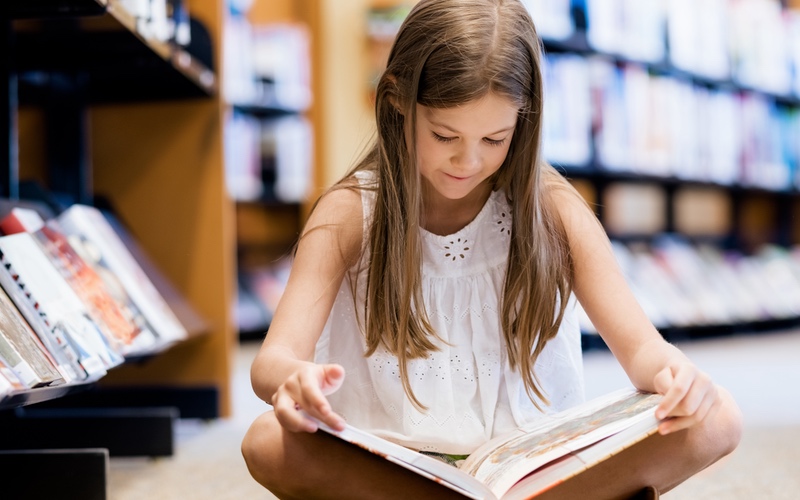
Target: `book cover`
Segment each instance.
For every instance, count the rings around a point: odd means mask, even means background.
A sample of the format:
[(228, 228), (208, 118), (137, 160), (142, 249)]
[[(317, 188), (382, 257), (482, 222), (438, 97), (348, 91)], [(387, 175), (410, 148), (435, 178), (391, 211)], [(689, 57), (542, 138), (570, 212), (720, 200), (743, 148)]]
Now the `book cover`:
[(495, 438), (477, 449), (459, 466), (453, 466), (350, 426), (341, 431), (336, 431), (319, 422), (320, 429), (456, 491), (469, 498), (503, 500), (533, 498), (657, 432), (658, 420), (655, 416), (655, 409), (661, 399), (661, 395), (644, 393), (629, 389), (622, 389), (554, 415), (546, 416), (505, 436)]
[(122, 287), (147, 320), (157, 337), (160, 345), (168, 345), (186, 338), (188, 333), (146, 274), (100, 211), (96, 208), (82, 205), (73, 205), (61, 214), (57, 220), (69, 238), (73, 247), (85, 256), (93, 254), (94, 259), (86, 259), (97, 269), (104, 269), (116, 277)]
[(0, 229), (6, 235), (24, 232), (32, 234), (54, 265), (85, 305), (90, 316), (117, 352), (124, 356), (140, 354), (149, 351), (155, 343), (155, 336), (138, 310), (131, 303), (129, 298), (112, 276), (102, 276), (74, 249), (56, 220), (51, 219), (46, 222), (38, 213), (31, 209), (22, 207), (14, 207), (0, 222)]
[(107, 285), (112, 278), (108, 277), (104, 280), (78, 253), (71, 245), (55, 221), (50, 221), (32, 234), (51, 261), (84, 304), (89, 315), (109, 341), (113, 348), (123, 356), (143, 353), (152, 348), (156, 342), (155, 336), (137, 310), (126, 305), (129, 301), (119, 286), (114, 287), (117, 297), (114, 296)]
[[(18, 288), (9, 294), (31, 324), (41, 322), (47, 335), (51, 337), (53, 349), (64, 351), (78, 373), (84, 372), (86, 377), (91, 378), (103, 376), (106, 370), (123, 362), (123, 358), (113, 350), (95, 324), (89, 317), (84, 305), (51, 262), (31, 235), (26, 232), (0, 237), (0, 259)], [(78, 367), (73, 365), (76, 356)], [(9, 289), (4, 282), (4, 288)]]
[(78, 352), (73, 345), (67, 338), (65, 332), (55, 325), (51, 325), (46, 315), (39, 308), (35, 297), (28, 292), (24, 283), (9, 261), (0, 249), (0, 284), (14, 304), (36, 334), (53, 360), (56, 367), (67, 384), (84, 380), (89, 376), (81, 366)]

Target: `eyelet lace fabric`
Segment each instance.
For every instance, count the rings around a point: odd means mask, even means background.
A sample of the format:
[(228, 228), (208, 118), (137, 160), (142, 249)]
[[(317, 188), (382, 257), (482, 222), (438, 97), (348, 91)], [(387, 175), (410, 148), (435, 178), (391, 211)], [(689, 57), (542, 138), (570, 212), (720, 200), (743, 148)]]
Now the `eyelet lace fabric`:
[[(505, 274), (511, 227), (510, 207), (501, 192), (494, 192), (474, 220), (453, 235), (441, 236), (422, 230), (423, 252), (422, 299), (432, 325), (441, 338), (438, 351), (408, 363), (409, 380), (414, 394), (427, 410), (417, 410), (403, 392), (397, 358), (382, 348), (369, 357), (364, 357), (365, 343), (357, 318), (349, 281), (343, 283), (316, 349), (316, 361), (342, 364), (346, 371), (345, 381), (340, 390), (328, 396), (333, 408), (353, 425), (414, 449), (447, 454), (467, 454), (488, 440), (534, 420), (542, 414), (529, 399), (519, 373), (509, 368), (499, 318), (499, 305)], [(547, 413), (559, 411), (583, 401), (584, 393), (579, 327), (574, 307), (570, 304), (558, 335), (549, 342), (537, 360), (534, 370), (551, 405), (539, 404)], [(365, 189), (362, 196), (365, 225), (371, 216), (375, 196)], [(371, 182), (367, 174), (360, 174), (361, 183)], [(360, 311), (363, 307), (363, 295), (356, 302)], [(362, 281), (363, 274), (350, 277)]]

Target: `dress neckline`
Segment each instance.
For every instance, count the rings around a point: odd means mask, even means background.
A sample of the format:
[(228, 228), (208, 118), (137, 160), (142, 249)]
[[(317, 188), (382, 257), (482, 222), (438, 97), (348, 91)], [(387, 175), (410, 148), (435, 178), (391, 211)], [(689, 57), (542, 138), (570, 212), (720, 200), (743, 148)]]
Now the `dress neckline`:
[(423, 236), (435, 238), (450, 238), (462, 235), (468, 232), (486, 218), (490, 210), (490, 206), (494, 201), (500, 192), (501, 191), (496, 190), (491, 192), (478, 214), (469, 222), (460, 229), (452, 233), (444, 235), (440, 235), (430, 231), (420, 226), (420, 231)]

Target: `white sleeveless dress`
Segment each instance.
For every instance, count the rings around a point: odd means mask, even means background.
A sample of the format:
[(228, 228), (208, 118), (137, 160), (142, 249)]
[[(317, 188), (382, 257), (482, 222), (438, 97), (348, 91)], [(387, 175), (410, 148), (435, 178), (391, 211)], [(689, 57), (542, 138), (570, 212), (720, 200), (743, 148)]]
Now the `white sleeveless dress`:
[[(355, 309), (349, 279), (357, 279), (362, 285), (366, 272), (344, 280), (316, 349), (316, 362), (342, 364), (346, 372), (343, 386), (328, 398), (334, 410), (350, 424), (415, 450), (452, 454), (468, 454), (488, 440), (534, 420), (541, 414), (527, 396), (520, 374), (509, 368), (499, 317), (499, 304), (505, 275), (511, 224), (511, 211), (503, 193), (493, 192), (474, 221), (450, 236), (440, 236), (421, 230), (423, 250), (422, 298), (433, 328), (449, 345), (439, 343), (440, 350), (423, 359), (411, 360), (408, 366), (411, 387), (417, 398), (429, 410), (419, 412), (403, 392), (397, 358), (381, 348), (368, 358), (363, 356), (366, 343), (355, 314), (363, 310), (363, 295), (358, 298), (359, 309)], [(585, 400), (579, 326), (573, 298), (571, 299), (558, 335), (548, 343), (535, 363), (535, 371), (551, 406), (540, 405), (549, 413), (562, 410)], [(375, 194), (364, 189), (362, 196), (365, 228), (372, 215)], [(368, 182), (367, 173), (359, 176), (362, 183)]]

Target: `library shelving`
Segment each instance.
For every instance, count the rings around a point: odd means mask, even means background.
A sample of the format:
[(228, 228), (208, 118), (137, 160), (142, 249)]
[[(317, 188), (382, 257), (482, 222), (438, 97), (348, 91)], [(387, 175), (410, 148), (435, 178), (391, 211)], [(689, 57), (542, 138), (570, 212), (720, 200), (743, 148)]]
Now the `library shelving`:
[[(587, 151), (581, 162), (548, 158), (564, 174), (595, 209), (614, 242), (658, 252), (657, 244), (675, 238), (690, 246), (710, 246), (733, 263), (746, 260), (773, 245), (789, 253), (800, 241), (800, 228), (796, 214), (800, 212), (800, 193), (797, 182), (797, 151), (777, 170), (769, 164), (763, 172), (748, 165), (745, 176), (734, 176), (727, 170), (724, 178), (694, 174), (670, 165), (658, 172), (634, 163), (623, 167), (605, 164), (598, 153), (597, 116), (588, 116), (585, 126), (586, 143), (567, 152)], [(391, 23), (396, 26), (415, 1), (391, 0), (353, 1), (335, 10), (324, 1), (319, 2), (321, 18), (315, 26), (314, 63), (316, 79), (325, 83), (325, 87), (315, 91), (315, 131), (319, 162), (318, 185), (327, 186), (349, 167), (373, 129), (370, 97), (372, 81), (391, 40)], [(583, 62), (598, 60), (614, 70), (633, 68), (637, 78), (660, 78), (711, 94), (721, 93), (755, 103), (739, 123), (763, 123), (751, 120), (753, 108), (767, 116), (775, 110), (794, 118), (800, 110), (800, 90), (784, 91), (763, 79), (742, 80), (736, 71), (752, 53), (740, 52), (732, 56), (728, 77), (687, 68), (671, 57), (670, 50), (679, 48), (669, 38), (667, 18), (657, 19), (663, 53), (656, 57), (640, 58), (620, 50), (608, 50), (594, 46), (588, 28), (591, 23), (617, 22), (621, 19), (649, 20), (640, 16), (618, 16), (600, 8), (605, 2), (588, 0), (579, 2), (525, 2), (534, 11), (546, 57), (574, 57)], [(774, 316), (767, 311), (756, 318), (718, 323), (676, 324), (658, 327), (667, 337), (676, 338), (789, 327), (800, 324), (800, 309), (793, 313)], [(631, 205), (633, 198), (646, 202), (647, 208), (656, 211), (651, 221), (633, 220), (644, 225), (629, 227), (627, 221), (645, 213)], [(768, 156), (774, 144), (760, 137), (747, 139), (748, 147)], [(726, 17), (703, 17), (701, 8), (682, 2), (688, 13), (705, 23)], [(597, 87), (586, 91), (586, 114), (595, 113)], [(772, 16), (780, 8), (786, 13), (787, 4), (775, 2), (767, 16)], [(722, 134), (724, 128), (708, 125), (701, 132), (707, 137), (709, 130)], [(695, 41), (708, 43), (712, 26)], [(596, 343), (597, 337), (586, 332), (587, 345)], [(689, 47), (689, 53), (705, 54), (708, 50)], [(650, 122), (665, 122), (665, 116), (650, 116)], [(645, 3), (630, 3), (626, 8), (643, 9)], [(575, 82), (561, 81), (558, 92)], [(598, 7), (593, 20), (587, 7)], [(377, 28), (371, 31), (368, 20), (376, 20)], [(693, 117), (685, 116), (688, 131)], [(635, 21), (630, 30), (640, 34)], [(630, 50), (638, 43), (622, 44)], [(791, 150), (792, 139), (783, 141)], [(545, 19), (556, 21), (545, 27)], [(739, 163), (726, 165), (731, 171)], [(623, 4), (611, 1), (617, 9)], [(553, 89), (546, 89), (549, 98)]]
[[(163, 455), (172, 453), (172, 425), (175, 418), (216, 418), (230, 415), (231, 365), (235, 340), (230, 303), (234, 293), (234, 206), (224, 189), (222, 106), (218, 81), (222, 12), (221, 0), (191, 0), (184, 3), (191, 15), (191, 43), (184, 45), (146, 32), (123, 0), (25, 0), (4, 5), (3, 34), (6, 47), (3, 84), (4, 130), (9, 140), (3, 142), (2, 195), (13, 201), (33, 198), (57, 208), (77, 203), (110, 207), (183, 302), (203, 319), (204, 326), (188, 339), (163, 352), (123, 364), (80, 392), (70, 388), (35, 389), (4, 402), (2, 448), (109, 448), (111, 455)], [(44, 425), (53, 432), (40, 432)]]
[[(684, 237), (693, 242), (713, 245), (722, 250), (750, 255), (769, 243), (787, 248), (800, 242), (800, 229), (793, 214), (800, 210), (796, 184), (780, 184), (748, 174), (751, 178), (718, 180), (681, 173), (649, 172), (637, 165), (632, 168), (620, 168), (604, 164), (598, 156), (598, 138), (588, 130), (590, 154), (580, 163), (552, 160), (594, 206), (613, 238), (621, 242), (654, 242), (666, 234)], [(306, 114), (313, 124), (314, 159), (311, 200), (340, 176), (364, 148), (374, 127), (369, 96), (371, 79), (375, 76), (376, 53), (386, 48), (386, 37), (369, 31), (369, 13), (371, 9), (387, 10), (398, 6), (406, 10), (414, 1), (385, 0), (338, 2), (331, 0), (320, 0), (312, 2), (255, 2), (250, 15), (253, 22), (305, 22), (310, 31), (313, 103)], [(558, 32), (567, 24), (575, 25), (571, 34), (557, 38), (552, 36), (542, 37), (547, 56), (576, 56), (584, 60), (599, 59), (611, 67), (637, 69), (637, 76), (660, 77), (708, 92), (721, 92), (736, 96), (752, 97), (758, 113), (772, 106), (793, 113), (800, 109), (798, 95), (743, 82), (733, 76), (721, 77), (683, 68), (669, 59), (669, 52), (651, 60), (642, 60), (627, 54), (597, 48), (590, 43), (587, 30), (587, 13), (579, 6), (588, 3), (599, 5), (603, 2), (572, 2), (568, 24), (559, 20)], [(242, 238), (239, 250), (263, 246), (272, 250), (287, 247), (298, 230), (310, 205), (280, 206), (262, 200), (238, 205), (237, 233)], [(658, 223), (647, 232), (628, 228), (611, 219), (620, 211), (626, 194), (639, 190), (638, 198), (649, 197), (649, 205), (658, 207)], [(722, 330), (736, 330), (785, 325), (797, 318), (766, 318), (756, 322), (745, 321), (714, 326)], [(262, 117), (285, 113), (283, 109), (248, 105), (231, 107), (242, 113)], [(709, 324), (680, 329), (701, 334), (710, 330)], [(529, 2), (532, 8), (567, 4), (563, 2)], [(539, 16), (553, 13), (539, 10)], [(247, 258), (240, 252), (240, 262)]]
[[(286, 279), (280, 277), (315, 195), (314, 189), (318, 159), (312, 122), (317, 97), (310, 94), (317, 75), (311, 69), (310, 53), (316, 37), (316, 25), (319, 6), (313, 1), (257, 1), (242, 6), (231, 1), (226, 20), (227, 40), (234, 46), (225, 48), (239, 55), (239, 63), (230, 65), (222, 76), (226, 88), (225, 99), (228, 119), (225, 145), (229, 190), (236, 203), (237, 304), (235, 316), (240, 340), (262, 339), (269, 327), (272, 312)], [(275, 52), (270, 47), (280, 47), (281, 56), (264, 57)]]

